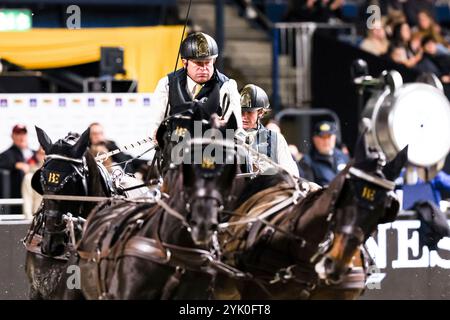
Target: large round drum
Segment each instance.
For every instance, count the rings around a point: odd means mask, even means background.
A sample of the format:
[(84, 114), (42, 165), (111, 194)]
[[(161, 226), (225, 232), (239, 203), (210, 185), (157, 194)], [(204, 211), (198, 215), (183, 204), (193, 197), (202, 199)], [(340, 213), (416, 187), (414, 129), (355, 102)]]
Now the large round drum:
[(363, 117), (369, 118), (371, 123), (369, 135), (370, 143), (374, 144), (381, 149), (389, 160), (393, 157), (408, 144), (408, 158), (410, 163), (416, 166), (427, 167), (434, 165), (446, 157), (450, 149), (450, 103), (442, 91), (431, 85), (422, 83), (404, 84), (397, 89), (387, 89), (374, 94), (369, 100), (363, 113)]

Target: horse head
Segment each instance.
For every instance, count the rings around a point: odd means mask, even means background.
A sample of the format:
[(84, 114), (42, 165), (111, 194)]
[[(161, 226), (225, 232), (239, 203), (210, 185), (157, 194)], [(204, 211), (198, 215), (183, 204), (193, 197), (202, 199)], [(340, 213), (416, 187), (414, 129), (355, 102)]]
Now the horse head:
[(237, 125), (233, 114), (225, 127), (221, 127), (217, 115), (213, 114), (209, 121), (204, 121), (202, 114), (195, 110), (193, 126), (199, 126), (203, 129), (195, 131), (192, 126), (190, 131), (196, 133), (183, 144), (183, 161), (182, 166), (184, 191), (187, 213), (187, 220), (191, 230), (191, 235), (196, 245), (207, 245), (218, 226), (220, 213), (223, 209), (224, 202), (229, 192), (237, 171), (237, 164), (233, 136)]
[(352, 260), (361, 244), (363, 244), (380, 223), (390, 222), (394, 221), (399, 210), (399, 203), (393, 192), (395, 185), (392, 181), (399, 175), (402, 168), (407, 162), (407, 147), (397, 154), (394, 160), (385, 165), (384, 155), (380, 152), (366, 146), (365, 137), (361, 136), (355, 149), (355, 158), (353, 164), (348, 165), (332, 182), (326, 191), (333, 194), (332, 207), (330, 211), (330, 226), (328, 237), (319, 245), (320, 251), (324, 252), (316, 266), (319, 277), (330, 283), (339, 283), (352, 264)]
[[(171, 111), (169, 116), (163, 120), (156, 133), (156, 139), (162, 154), (161, 166), (163, 177), (171, 169), (175, 168), (171, 160), (172, 154), (172, 149), (181, 141), (186, 138), (187, 133), (193, 136), (194, 124), (202, 120), (208, 124), (215, 110), (220, 109), (220, 92), (218, 87), (216, 86), (208, 98), (204, 98), (200, 100), (186, 101), (181, 91), (180, 85), (177, 80), (174, 85), (174, 90), (170, 90)], [(202, 124), (198, 128), (202, 128)]]
[(43, 207), (43, 214), (44, 224), (43, 237), (41, 249), (44, 254), (51, 256), (57, 256), (63, 253), (68, 242), (68, 237), (66, 229), (66, 222), (63, 215), (70, 213), (74, 216), (83, 216), (84, 212), (88, 211), (84, 202), (66, 201), (46, 198), (46, 196), (56, 196), (60, 195), (71, 196), (88, 196), (90, 187), (88, 179), (88, 175), (95, 165), (95, 159), (86, 152), (89, 141), (89, 128), (80, 137), (70, 134), (54, 143), (42, 129), (36, 127), (37, 137), (46, 154), (45, 162), (42, 167), (33, 175), (32, 182), (33, 189), (44, 196)]

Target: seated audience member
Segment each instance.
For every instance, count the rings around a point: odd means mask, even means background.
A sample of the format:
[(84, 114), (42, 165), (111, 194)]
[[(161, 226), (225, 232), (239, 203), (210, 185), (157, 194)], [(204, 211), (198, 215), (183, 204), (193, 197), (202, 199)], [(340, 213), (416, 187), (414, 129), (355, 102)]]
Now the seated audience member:
[[(413, 67), (421, 60), (422, 56), (422, 52), (420, 42), (420, 40), (417, 44), (419, 48), (412, 48), (412, 38), (410, 26), (405, 22), (395, 25), (393, 29), (392, 42), (390, 53), (390, 58), (396, 62), (399, 63), (403, 64), (408, 67)], [(400, 62), (396, 61), (401, 59), (392, 57), (392, 50), (399, 48), (399, 46), (403, 48), (405, 52), (404, 57)], [(398, 52), (393, 54), (395, 55), (400, 53)]]
[(415, 56), (417, 57), (408, 58), (407, 53), (407, 52), (403, 46), (398, 44), (394, 44), (390, 46), (388, 53), (388, 58), (389, 58), (393, 61), (398, 64), (401, 64), (409, 68), (416, 66), (418, 62), (422, 59), (421, 55)]
[(362, 42), (360, 46), (361, 49), (377, 56), (383, 55), (387, 53), (389, 45), (389, 42), (386, 36), (386, 33), (384, 29), (383, 24), (379, 19), (367, 30), (367, 36)]
[(300, 162), (300, 166), (301, 176), (322, 186), (327, 186), (341, 170), (344, 169), (349, 160), (348, 156), (336, 147), (336, 137), (337, 129), (335, 123), (326, 121), (321, 121), (315, 125), (312, 140), (312, 147), (310, 152), (304, 156)]
[(440, 26), (435, 21), (431, 14), (427, 10), (423, 10), (418, 13), (417, 19), (418, 17), (418, 25), (414, 28), (413, 32), (419, 34), (422, 38), (429, 37), (434, 38), (437, 44), (437, 52), (440, 54), (449, 54), (449, 50), (450, 46), (442, 34), (442, 30)]
[(422, 58), (416, 66), (417, 70), (427, 73), (432, 73), (436, 75), (443, 83), (450, 83), (450, 67), (449, 60), (448, 56), (438, 54), (436, 41), (433, 37), (427, 36), (422, 39), (422, 46), (424, 53)]
[(435, 0), (405, 0), (403, 6), (403, 10), (407, 18), (408, 23), (412, 26), (416, 26), (418, 23), (418, 14), (420, 11), (433, 12)]
[(32, 219), (34, 215), (38, 210), (41, 204), (42, 200), (42, 196), (35, 191), (31, 186), (31, 180), (34, 174), (38, 169), (42, 167), (45, 159), (45, 152), (41, 146), (36, 152), (35, 157), (37, 163), (30, 163), (30, 168), (29, 172), (25, 174), (22, 182), (21, 189), (22, 197), (24, 202), (23, 205), (23, 213), (27, 219)]
[[(11, 147), (2, 153), (0, 155), (0, 168), (10, 171), (10, 189), (11, 191), (10, 198), (22, 198), (21, 186), (24, 175), (30, 171), (30, 165), (34, 164), (38, 161), (35, 158), (35, 152), (28, 147), (28, 140), (27, 129), (24, 125), (18, 124), (13, 127), (11, 138), (12, 136), (13, 143)], [(21, 208), (13, 205), (11, 212), (17, 214), (21, 213)]]
[[(89, 153), (90, 151), (91, 155), (95, 157), (100, 154), (104, 154), (108, 152), (109, 151), (106, 146), (105, 142), (100, 142), (96, 144), (92, 144), (89, 148)], [(108, 171), (110, 173), (112, 173), (112, 167), (114, 164), (111, 158), (111, 157), (106, 158), (102, 163)]]
[[(119, 148), (114, 141), (105, 139), (103, 126), (99, 123), (95, 122), (89, 126), (90, 130), (90, 145), (94, 145), (103, 144), (106, 146), (108, 152), (114, 150)], [(118, 164), (125, 169), (127, 173), (133, 173), (137, 172), (140, 166), (145, 164), (148, 162), (145, 160), (137, 159), (133, 159), (133, 157), (123, 152), (111, 156), (112, 161)]]

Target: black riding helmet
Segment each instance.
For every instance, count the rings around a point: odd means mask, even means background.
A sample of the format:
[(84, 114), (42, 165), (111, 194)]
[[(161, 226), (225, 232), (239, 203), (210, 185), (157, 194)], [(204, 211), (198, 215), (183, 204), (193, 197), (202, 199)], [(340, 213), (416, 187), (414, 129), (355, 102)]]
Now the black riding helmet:
[(261, 88), (257, 86), (252, 84), (248, 84), (241, 90), (240, 97), (241, 95), (240, 102), (242, 111), (255, 111), (261, 109), (268, 111), (270, 107), (269, 99), (265, 91)]
[(182, 42), (181, 49), (181, 58), (184, 59), (198, 60), (216, 58), (218, 55), (218, 47), (216, 41), (210, 36), (201, 32), (197, 32), (190, 35)]

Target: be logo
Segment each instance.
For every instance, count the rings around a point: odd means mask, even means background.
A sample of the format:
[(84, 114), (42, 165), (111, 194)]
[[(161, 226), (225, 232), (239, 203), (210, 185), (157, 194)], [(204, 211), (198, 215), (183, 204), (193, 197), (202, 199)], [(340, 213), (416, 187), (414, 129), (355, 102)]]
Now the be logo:
[(66, 21), (66, 27), (69, 29), (80, 29), (81, 27), (81, 10), (79, 6), (75, 5), (71, 5), (67, 7), (66, 12), (69, 15)]
[(60, 175), (59, 173), (51, 172), (48, 175), (48, 183), (54, 184), (58, 184), (60, 181)]

